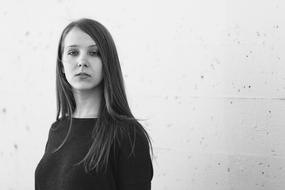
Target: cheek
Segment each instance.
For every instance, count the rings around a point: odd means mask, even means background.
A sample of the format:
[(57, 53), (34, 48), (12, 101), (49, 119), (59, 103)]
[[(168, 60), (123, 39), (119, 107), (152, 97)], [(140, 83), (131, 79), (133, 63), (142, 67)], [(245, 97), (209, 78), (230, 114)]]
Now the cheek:
[(65, 64), (67, 63), (63, 64), (63, 69), (64, 73), (66, 76), (66, 78), (71, 78), (72, 74), (72, 69), (71, 64)]
[(103, 65), (102, 64), (98, 65), (97, 70), (97, 71), (99, 75), (103, 75)]
[(96, 60), (96, 62), (94, 62), (93, 71), (98, 74), (98, 73), (102, 73), (103, 66), (101, 60)]

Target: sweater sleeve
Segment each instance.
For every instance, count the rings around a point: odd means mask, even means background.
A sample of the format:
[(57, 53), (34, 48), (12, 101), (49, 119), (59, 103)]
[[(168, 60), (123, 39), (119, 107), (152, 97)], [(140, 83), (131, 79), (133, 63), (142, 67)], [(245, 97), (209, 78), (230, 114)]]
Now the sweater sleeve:
[(144, 135), (137, 133), (133, 139), (134, 144), (134, 148), (132, 153), (132, 145), (129, 138), (123, 138), (122, 145), (119, 152), (118, 161), (118, 189), (121, 190), (151, 190), (151, 182), (153, 175), (153, 168), (151, 159), (150, 155), (149, 146), (147, 139)]

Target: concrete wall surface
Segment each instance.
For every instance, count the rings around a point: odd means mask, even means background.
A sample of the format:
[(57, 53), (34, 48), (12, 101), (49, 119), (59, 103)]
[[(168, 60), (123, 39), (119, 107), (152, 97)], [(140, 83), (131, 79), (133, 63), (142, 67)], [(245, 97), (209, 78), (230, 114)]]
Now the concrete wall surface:
[(64, 27), (72, 20), (84, 17), (92, 18), (104, 24), (110, 31), (116, 44), (123, 71), (129, 101), (135, 116), (142, 119), (142, 123), (151, 136), (154, 150), (152, 190), (285, 190), (285, 65), (284, 61), (285, 39), (285, 2), (280, 0), (219, 0), (215, 1), (207, 0), (152, 0), (137, 1), (125, 0), (120, 1), (62, 0), (38, 1), (34, 0), (20, 1), (1, 1), (0, 12), (0, 53), (1, 57), (0, 86), (0, 190), (34, 190), (34, 171), (43, 154), (49, 128), (56, 116), (55, 75), (56, 54), (59, 37)]

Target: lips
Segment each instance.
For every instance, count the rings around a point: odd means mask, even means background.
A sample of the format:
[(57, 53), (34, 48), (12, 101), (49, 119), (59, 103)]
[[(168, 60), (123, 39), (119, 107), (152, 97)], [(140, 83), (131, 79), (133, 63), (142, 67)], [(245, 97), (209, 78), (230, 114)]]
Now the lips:
[(85, 76), (88, 77), (86, 76), (90, 77), (90, 75), (86, 73), (82, 73), (84, 72), (80, 73), (79, 73), (74, 76)]

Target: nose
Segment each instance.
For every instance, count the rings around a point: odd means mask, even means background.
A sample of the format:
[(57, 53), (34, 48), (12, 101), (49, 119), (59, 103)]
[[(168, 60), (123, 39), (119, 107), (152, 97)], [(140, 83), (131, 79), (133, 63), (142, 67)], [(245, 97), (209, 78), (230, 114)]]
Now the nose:
[(86, 67), (88, 67), (88, 62), (87, 58), (83, 55), (79, 57), (77, 61), (78, 65), (77, 63), (78, 67), (83, 67), (81, 66)]
[(81, 66), (85, 67), (89, 67), (88, 66), (87, 62), (81, 62), (83, 61), (79, 62), (78, 63), (78, 67), (83, 67)]

